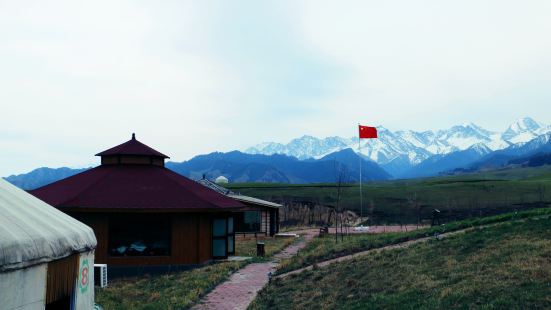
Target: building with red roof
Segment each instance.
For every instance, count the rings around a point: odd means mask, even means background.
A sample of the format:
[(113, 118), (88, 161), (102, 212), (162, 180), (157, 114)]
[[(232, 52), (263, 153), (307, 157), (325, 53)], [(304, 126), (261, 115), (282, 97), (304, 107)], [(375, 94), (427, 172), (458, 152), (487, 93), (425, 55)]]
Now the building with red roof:
[(175, 265), (199, 264), (217, 258), (225, 258), (235, 253), (234, 215), (247, 209), (246, 205), (165, 168), (164, 161), (169, 157), (138, 141), (133, 134), (131, 140), (95, 155), (101, 157), (101, 165), (81, 173), (31, 191), (33, 195), (93, 228), (98, 241), (96, 252), (96, 263), (105, 263), (112, 266)]

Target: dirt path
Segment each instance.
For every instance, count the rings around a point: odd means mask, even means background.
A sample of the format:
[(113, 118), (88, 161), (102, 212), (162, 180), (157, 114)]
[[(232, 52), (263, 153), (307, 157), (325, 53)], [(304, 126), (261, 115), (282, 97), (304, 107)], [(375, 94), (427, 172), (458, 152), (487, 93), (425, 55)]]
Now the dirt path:
[(220, 284), (212, 291), (198, 304), (192, 308), (197, 310), (208, 309), (219, 309), (223, 310), (246, 309), (256, 296), (258, 292), (269, 282), (269, 275), (275, 271), (281, 259), (289, 258), (297, 254), (298, 251), (306, 246), (309, 241), (318, 234), (319, 229), (311, 229), (298, 232), (303, 239), (296, 243), (290, 245), (274, 256), (272, 261), (264, 263), (256, 263), (250, 264), (234, 273), (228, 280)]
[[(321, 268), (335, 263), (352, 260), (356, 258), (360, 257), (385, 250), (407, 247), (414, 244), (427, 241), (436, 237), (432, 236), (430, 237), (425, 237), (396, 244), (386, 246), (379, 248), (372, 249), (352, 254), (331, 259), (317, 263), (315, 267)], [(305, 267), (282, 274), (274, 277), (276, 279), (280, 279), (285, 278), (289, 276), (301, 273), (308, 270), (312, 270), (314, 267), (314, 265), (310, 265)], [(472, 230), (474, 228), (467, 228), (460, 230), (446, 233), (438, 235), (439, 239), (462, 233)]]

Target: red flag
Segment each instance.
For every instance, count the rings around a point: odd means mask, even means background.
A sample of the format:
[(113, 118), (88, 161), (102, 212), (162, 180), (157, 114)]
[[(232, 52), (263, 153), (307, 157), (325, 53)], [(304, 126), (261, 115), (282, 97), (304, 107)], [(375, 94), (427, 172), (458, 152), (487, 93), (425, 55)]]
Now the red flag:
[(359, 125), (359, 137), (360, 139), (365, 138), (378, 138), (377, 131), (377, 130), (375, 127), (371, 127)]

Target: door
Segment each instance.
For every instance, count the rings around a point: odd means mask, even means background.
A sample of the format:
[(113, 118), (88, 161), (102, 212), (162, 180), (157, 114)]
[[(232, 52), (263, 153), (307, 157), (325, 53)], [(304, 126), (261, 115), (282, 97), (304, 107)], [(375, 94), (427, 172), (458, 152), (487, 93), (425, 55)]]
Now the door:
[(228, 254), (227, 239), (227, 218), (214, 218), (212, 228), (213, 229), (212, 234), (212, 255), (214, 259), (222, 259), (227, 258)]
[(212, 255), (214, 259), (225, 259), (230, 255), (234, 255), (235, 251), (235, 240), (234, 221), (233, 217), (229, 217), (225, 218), (214, 218), (212, 228)]

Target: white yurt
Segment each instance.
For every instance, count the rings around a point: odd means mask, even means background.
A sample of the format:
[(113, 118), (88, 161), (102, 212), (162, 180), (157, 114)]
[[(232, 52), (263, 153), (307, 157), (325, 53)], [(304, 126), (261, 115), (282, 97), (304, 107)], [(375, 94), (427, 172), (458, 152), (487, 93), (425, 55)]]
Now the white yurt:
[(220, 176), (216, 178), (215, 181), (216, 184), (227, 184), (229, 183), (229, 179), (224, 176)]
[(94, 251), (97, 242), (92, 229), (60, 211), (0, 178), (0, 309), (12, 310), (35, 309), (94, 309), (94, 285), (93, 278)]

